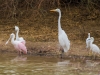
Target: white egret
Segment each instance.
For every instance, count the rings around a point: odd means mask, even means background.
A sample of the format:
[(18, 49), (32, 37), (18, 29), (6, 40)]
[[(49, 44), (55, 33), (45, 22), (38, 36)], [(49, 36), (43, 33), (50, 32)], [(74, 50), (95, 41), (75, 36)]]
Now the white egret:
[(91, 48), (89, 46), (91, 45), (89, 45), (90, 33), (88, 33), (88, 38), (86, 40), (86, 46), (87, 44), (86, 48)]
[[(86, 40), (86, 48), (89, 49), (90, 49), (90, 33), (88, 33), (88, 38)], [(90, 52), (88, 50), (88, 55), (90, 55)]]
[(93, 36), (92, 38), (91, 36), (90, 43), (90, 50), (92, 50), (92, 52), (99, 53), (100, 55), (100, 50), (98, 46), (95, 44), (93, 44), (94, 40)]
[(19, 27), (17, 26), (15, 26), (16, 36), (16, 40), (19, 41), (21, 41), (24, 45), (26, 43), (24, 39), (22, 38), (24, 37), (19, 37), (18, 35), (19, 31)]
[[(60, 9), (56, 8), (58, 9), (50, 10), (51, 11), (58, 12), (59, 13), (58, 24), (58, 39), (61, 47), (63, 48), (62, 53), (65, 52), (67, 52), (70, 48), (70, 42), (66, 33), (65, 32), (61, 27), (61, 22), (60, 21), (61, 17), (61, 13)], [(62, 56), (61, 57), (62, 59)]]

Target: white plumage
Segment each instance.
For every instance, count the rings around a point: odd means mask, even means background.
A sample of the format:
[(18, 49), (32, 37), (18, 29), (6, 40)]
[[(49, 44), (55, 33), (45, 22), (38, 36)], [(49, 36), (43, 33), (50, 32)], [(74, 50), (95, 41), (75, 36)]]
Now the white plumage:
[(20, 41), (24, 43), (25, 44), (26, 43), (24, 39), (22, 38), (24, 37), (19, 37), (18, 32), (19, 34), (19, 27), (17, 26), (15, 26), (16, 36), (16, 41)]
[(60, 9), (56, 9), (52, 10), (49, 11), (55, 11), (59, 13), (58, 24), (58, 39), (61, 47), (63, 48), (64, 52), (67, 52), (70, 48), (70, 42), (67, 35), (64, 30), (62, 30), (60, 21), (61, 17), (61, 13)]
[(61, 34), (58, 35), (58, 39), (61, 46), (64, 50), (64, 52), (67, 52), (70, 48), (70, 42), (67, 35), (66, 34), (64, 30), (62, 30)]
[(90, 38), (90, 33), (88, 33), (88, 38), (86, 40), (86, 48), (90, 48), (89, 42)]
[(90, 39), (90, 50), (91, 50), (96, 53), (99, 53), (100, 55), (100, 50), (98, 46), (95, 44), (93, 44), (94, 40), (94, 38), (92, 36)]

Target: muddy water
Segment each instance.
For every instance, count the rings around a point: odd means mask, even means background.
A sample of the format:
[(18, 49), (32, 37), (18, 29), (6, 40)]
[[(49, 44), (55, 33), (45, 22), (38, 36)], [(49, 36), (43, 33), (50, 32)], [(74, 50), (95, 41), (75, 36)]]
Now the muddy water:
[(0, 54), (0, 75), (98, 75), (100, 72), (100, 61), (98, 60), (99, 61), (95, 60), (85, 60), (83, 61), (79, 60), (65, 59), (61, 59), (56, 57), (52, 57), (36, 56), (29, 55), (25, 56), (18, 56), (15, 54)]

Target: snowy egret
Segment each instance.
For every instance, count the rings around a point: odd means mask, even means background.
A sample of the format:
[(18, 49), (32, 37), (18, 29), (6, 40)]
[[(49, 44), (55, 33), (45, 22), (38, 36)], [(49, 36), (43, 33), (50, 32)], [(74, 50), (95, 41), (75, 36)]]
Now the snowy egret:
[[(90, 33), (88, 33), (88, 38), (86, 40), (86, 46), (87, 50), (89, 49), (90, 51)], [(90, 55), (90, 52), (88, 51), (88, 55)]]
[(86, 48), (90, 48), (89, 45), (90, 47), (89, 43), (90, 37), (90, 33), (88, 33), (88, 38), (86, 40), (86, 46), (87, 44)]
[[(61, 27), (61, 22), (60, 21), (61, 17), (61, 13), (60, 9), (56, 8), (58, 9), (50, 10), (51, 11), (58, 12), (59, 13), (58, 24), (58, 39), (61, 47), (63, 48), (62, 53), (67, 52), (70, 48), (70, 42), (67, 35), (63, 29)], [(62, 59), (62, 54), (61, 57)]]
[(98, 46), (95, 44), (93, 44), (94, 40), (93, 36), (92, 38), (91, 36), (90, 43), (90, 50), (91, 50), (96, 53), (99, 53), (100, 55), (100, 50)]
[(19, 41), (21, 41), (24, 45), (26, 43), (24, 39), (22, 38), (24, 37), (19, 37), (18, 32), (19, 34), (19, 27), (17, 26), (15, 26), (16, 36), (16, 40)]

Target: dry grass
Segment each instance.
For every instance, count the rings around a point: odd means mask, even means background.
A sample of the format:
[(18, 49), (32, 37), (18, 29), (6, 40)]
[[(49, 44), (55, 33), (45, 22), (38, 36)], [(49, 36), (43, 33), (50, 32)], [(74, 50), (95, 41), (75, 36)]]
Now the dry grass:
[[(30, 17), (32, 14), (37, 13), (34, 15), (34, 19), (38, 14), (39, 16), (43, 15), (43, 12), (46, 12), (46, 14), (48, 10), (52, 8), (62, 7), (64, 8), (68, 7), (70, 9), (71, 6), (72, 8), (76, 6), (78, 6), (84, 8), (88, 11), (91, 12), (92, 10), (100, 8), (99, 3), (100, 5), (100, 1), (98, 0), (94, 1), (96, 0), (74, 0), (76, 1), (72, 0), (1, 0), (0, 3), (0, 10), (1, 16), (0, 14), (1, 18), (0, 16), (1, 19), (7, 18), (5, 19), (13, 19), (15, 20), (19, 18), (25, 18)], [(29, 9), (34, 9), (32, 10)], [(29, 12), (30, 11), (32, 12)]]
[[(53, 13), (48, 11), (48, 13), (44, 13), (44, 15), (39, 16), (39, 15), (34, 18), (34, 16), (36, 13), (31, 16), (31, 17), (23, 19), (24, 18), (17, 19), (16, 21), (12, 20), (0, 20), (3, 21), (0, 26), (1, 32), (1, 36), (0, 38), (3, 38), (4, 40), (8, 38), (9, 38), (9, 36), (12, 32), (16, 32), (14, 31), (14, 27), (15, 25), (19, 26), (20, 30), (20, 34), (18, 35), (20, 35), (26, 39), (26, 40), (31, 41), (39, 41), (43, 42), (52, 41), (57, 41), (58, 39), (57, 40), (58, 30), (57, 23), (58, 13)], [(62, 28), (64, 29), (68, 36), (70, 40), (85, 40), (87, 37), (87, 33), (90, 32), (92, 37), (93, 36), (95, 37), (93, 38), (99, 39), (100, 35), (99, 33), (100, 31), (99, 29), (100, 25), (99, 26), (100, 22), (99, 20), (100, 18), (98, 17), (94, 17), (98, 14), (93, 15), (90, 16), (88, 12), (84, 9), (83, 11), (78, 7), (76, 7), (74, 8), (69, 9), (71, 10), (67, 9), (61, 8), (62, 12), (62, 16), (61, 20)], [(94, 10), (98, 13), (100, 12), (98, 11), (100, 10)], [(99, 14), (98, 15), (99, 16)]]

